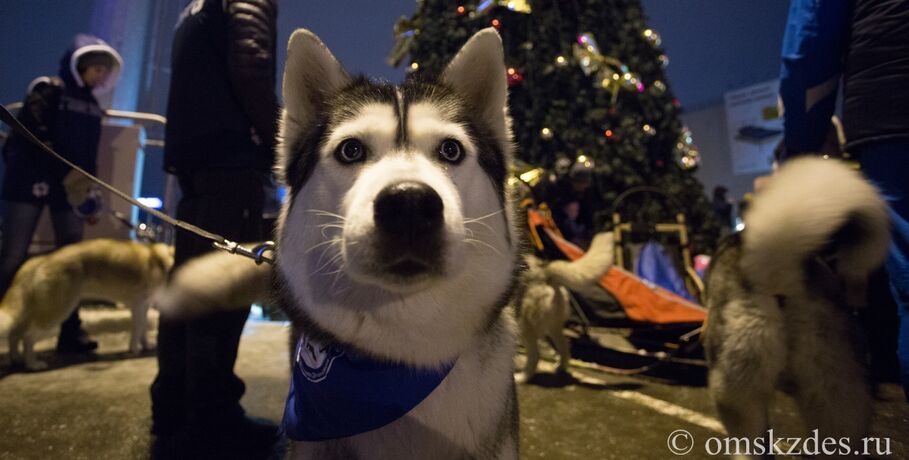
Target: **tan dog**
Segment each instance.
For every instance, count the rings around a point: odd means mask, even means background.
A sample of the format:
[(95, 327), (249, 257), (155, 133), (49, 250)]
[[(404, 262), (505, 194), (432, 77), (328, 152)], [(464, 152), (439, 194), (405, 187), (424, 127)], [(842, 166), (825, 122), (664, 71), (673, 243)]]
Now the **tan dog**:
[(527, 382), (535, 376), (539, 357), (538, 341), (548, 337), (553, 343), (560, 356), (558, 371), (562, 373), (567, 372), (567, 367), (571, 357), (568, 340), (563, 333), (563, 328), (571, 313), (567, 288), (575, 291), (584, 296), (595, 297), (598, 289), (597, 281), (612, 266), (613, 256), (613, 233), (599, 233), (593, 240), (590, 248), (584, 256), (573, 262), (561, 261), (545, 262), (534, 256), (525, 256), (528, 268), (523, 275), (524, 289), (519, 298), (520, 305), (519, 324), (522, 342), (526, 350), (527, 357), (523, 373), (515, 379), (520, 383)]
[[(130, 307), (132, 315), (132, 328), (129, 349), (134, 354), (148, 348), (147, 336), (147, 313), (151, 294), (166, 281), (167, 274), (173, 264), (173, 249), (163, 244), (152, 244), (104, 239), (94, 239), (67, 246), (49, 254), (31, 258), (19, 270), (0, 304), (0, 332), (8, 332), (11, 362), (21, 362), (24, 356), (24, 365), (31, 370), (46, 369), (46, 364), (38, 360), (34, 353), (34, 344), (44, 334), (53, 332), (71, 313), (81, 299), (89, 297), (123, 303)], [(24, 346), (24, 353), (20, 353), (19, 342)]]

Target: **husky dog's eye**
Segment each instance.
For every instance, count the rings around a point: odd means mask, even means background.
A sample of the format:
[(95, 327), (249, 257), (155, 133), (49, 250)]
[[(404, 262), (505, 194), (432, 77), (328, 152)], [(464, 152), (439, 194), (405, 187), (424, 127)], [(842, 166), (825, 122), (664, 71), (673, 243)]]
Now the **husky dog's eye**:
[(451, 139), (444, 139), (439, 146), (439, 157), (443, 160), (448, 162), (457, 164), (463, 159), (464, 153), (463, 146), (457, 140)]
[(354, 139), (347, 139), (340, 144), (335, 153), (336, 160), (346, 164), (357, 162), (364, 161), (366, 156), (366, 148), (361, 141)]

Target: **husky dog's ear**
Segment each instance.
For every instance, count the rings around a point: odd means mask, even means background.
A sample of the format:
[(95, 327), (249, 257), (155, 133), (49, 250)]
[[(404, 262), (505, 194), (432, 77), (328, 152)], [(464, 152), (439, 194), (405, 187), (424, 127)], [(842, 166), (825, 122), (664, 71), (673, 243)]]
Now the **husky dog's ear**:
[(442, 80), (456, 90), (483, 117), (482, 121), (493, 128), (494, 132), (503, 137), (503, 141), (508, 142), (507, 125), (507, 81), (502, 41), (496, 30), (490, 26), (473, 35), (450, 62), (442, 75)]
[(283, 179), (283, 172), (292, 153), (288, 151), (314, 121), (317, 113), (324, 104), (327, 97), (350, 82), (350, 78), (339, 62), (316, 35), (305, 29), (297, 29), (292, 35), (288, 43), (287, 55), (282, 87), (284, 103), (280, 127), (277, 172)]

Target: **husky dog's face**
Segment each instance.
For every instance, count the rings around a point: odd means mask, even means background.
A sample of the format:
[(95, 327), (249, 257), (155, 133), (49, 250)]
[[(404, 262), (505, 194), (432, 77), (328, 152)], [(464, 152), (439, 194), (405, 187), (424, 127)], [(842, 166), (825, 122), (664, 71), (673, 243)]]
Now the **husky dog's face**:
[(431, 364), (450, 359), (497, 316), (513, 277), (515, 253), (510, 199), (506, 190), (506, 173), (512, 149), (507, 119), (505, 71), (500, 38), (492, 29), (480, 32), (467, 43), (437, 81), (410, 81), (399, 87), (362, 79), (351, 79), (321, 42), (311, 32), (300, 30), (291, 37), (284, 80), (285, 109), (282, 117), (279, 173), (291, 190), (281, 218), (277, 272), (300, 315), (335, 338), (374, 353), (401, 360)]

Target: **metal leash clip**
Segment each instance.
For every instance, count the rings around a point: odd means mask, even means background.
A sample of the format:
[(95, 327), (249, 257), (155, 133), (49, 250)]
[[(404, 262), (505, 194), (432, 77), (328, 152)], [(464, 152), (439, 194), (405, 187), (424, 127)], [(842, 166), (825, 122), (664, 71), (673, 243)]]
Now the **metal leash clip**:
[(244, 247), (237, 243), (225, 239), (223, 242), (213, 242), (214, 247), (228, 252), (232, 254), (236, 254), (253, 259), (258, 266), (264, 262), (274, 265), (274, 259), (270, 256), (266, 256), (266, 252), (274, 253), (275, 243), (272, 241), (267, 241), (254, 246), (251, 250)]

